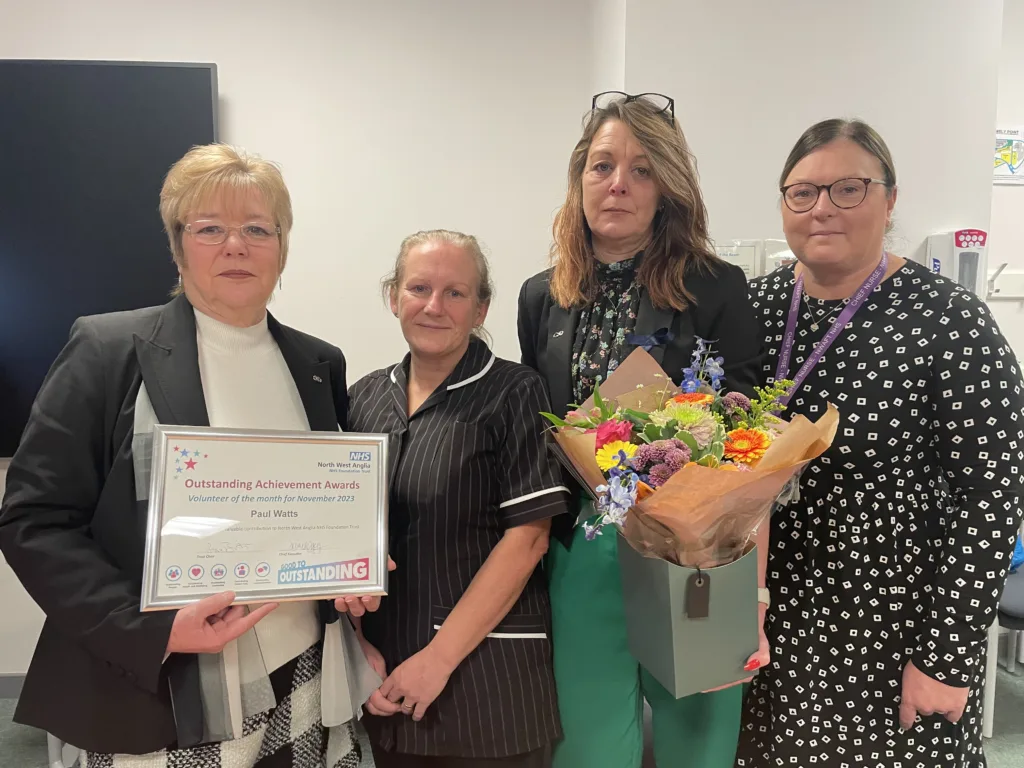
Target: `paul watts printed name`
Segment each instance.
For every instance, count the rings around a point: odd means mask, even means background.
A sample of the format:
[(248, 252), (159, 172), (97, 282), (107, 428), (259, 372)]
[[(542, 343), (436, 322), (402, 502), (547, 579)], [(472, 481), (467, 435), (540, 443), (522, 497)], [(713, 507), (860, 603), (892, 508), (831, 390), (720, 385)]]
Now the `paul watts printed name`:
[(278, 574), (278, 584), (316, 583), (346, 581), (369, 581), (369, 558), (360, 558), (355, 560), (321, 564), (307, 565), (305, 561), (300, 561), (284, 565)]

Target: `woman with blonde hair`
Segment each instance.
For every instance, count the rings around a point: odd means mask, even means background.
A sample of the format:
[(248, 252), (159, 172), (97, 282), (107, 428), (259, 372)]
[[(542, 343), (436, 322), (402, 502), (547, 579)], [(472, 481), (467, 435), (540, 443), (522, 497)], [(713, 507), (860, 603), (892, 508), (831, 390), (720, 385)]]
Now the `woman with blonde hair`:
[[(518, 326), (523, 362), (543, 374), (556, 414), (585, 401), (600, 382), (637, 347), (646, 348), (678, 384), (699, 338), (713, 343), (716, 354), (723, 356), (727, 388), (750, 394), (760, 381), (761, 349), (742, 271), (717, 259), (709, 240), (706, 214), (693, 157), (673, 113), (674, 101), (662, 95), (611, 92), (595, 96), (582, 136), (570, 156), (567, 197), (554, 222), (553, 267), (527, 280), (520, 293)], [(555, 527), (548, 566), (554, 630), (554, 665), (565, 738), (555, 751), (556, 767), (635, 768), (641, 762), (643, 698), (653, 710), (654, 748), (658, 766), (732, 767), (739, 726), (740, 687), (674, 700), (628, 652), (621, 583), (614, 535), (584, 542), (582, 529), (568, 522)], [(747, 666), (750, 671), (767, 662), (766, 642)], [(586, 503), (578, 515), (581, 522), (595, 513)]]
[(362, 620), (365, 652), (385, 681), (369, 700), (367, 724), (378, 768), (543, 768), (550, 765), (550, 746), (561, 736), (551, 662), (550, 615), (546, 585), (538, 564), (546, 551), (552, 518), (566, 512), (567, 495), (557, 464), (545, 447), (546, 432), (540, 412), (548, 408), (542, 377), (525, 366), (496, 357), (480, 337), (493, 292), (487, 262), (475, 237), (438, 229), (411, 235), (403, 241), (393, 270), (384, 282), (384, 297), (398, 320), (409, 350), (402, 361), (361, 378), (351, 389), (350, 425), (354, 430), (390, 435), (389, 541), (401, 568), (389, 582), (389, 594), (378, 612)]
[[(322, 702), (333, 705), (329, 691), (348, 691), (344, 661), (322, 657), (323, 629), (339, 619), (332, 603), (298, 602), (254, 607), (232, 606), (233, 593), (215, 595), (176, 611), (140, 612), (152, 427), (155, 423), (233, 428), (335, 431), (347, 425), (346, 359), (337, 347), (278, 323), (266, 306), (285, 266), (292, 220), (290, 197), (279, 170), (270, 163), (225, 145), (195, 147), (170, 169), (161, 192), (160, 210), (180, 279), (175, 298), (163, 306), (80, 318), (38, 393), (27, 428), (8, 471), (0, 521), (0, 550), (46, 618), (16, 712), (17, 721), (41, 728), (83, 751), (82, 768), (172, 768), (176, 766), (287, 768), (348, 768), (361, 762), (351, 722), (322, 723), (321, 672), (331, 680)], [(378, 607), (377, 598), (343, 608), (355, 614)], [(332, 720), (345, 717), (331, 706)]]

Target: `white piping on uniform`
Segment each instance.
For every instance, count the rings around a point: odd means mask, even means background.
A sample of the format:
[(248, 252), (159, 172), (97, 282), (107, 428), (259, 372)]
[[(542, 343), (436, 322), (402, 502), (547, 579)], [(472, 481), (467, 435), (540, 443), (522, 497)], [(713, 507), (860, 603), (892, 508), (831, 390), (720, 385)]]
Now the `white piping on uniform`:
[(492, 353), (491, 357), (485, 366), (481, 371), (466, 379), (451, 385), (447, 386), (447, 390), (450, 391), (469, 384), (481, 378), (489, 371), (496, 359), (494, 354)]
[[(539, 633), (515, 633), (501, 632), (499, 633), (490, 633), (486, 635), (487, 638), (502, 639), (547, 639), (547, 634), (543, 632)], [(433, 629), (436, 630), (441, 630), (441, 625), (434, 624)]]
[(500, 503), (498, 508), (504, 508), (545, 495), (558, 492), (562, 492), (569, 493), (569, 489), (563, 486), (559, 486), (538, 491), (528, 494)]

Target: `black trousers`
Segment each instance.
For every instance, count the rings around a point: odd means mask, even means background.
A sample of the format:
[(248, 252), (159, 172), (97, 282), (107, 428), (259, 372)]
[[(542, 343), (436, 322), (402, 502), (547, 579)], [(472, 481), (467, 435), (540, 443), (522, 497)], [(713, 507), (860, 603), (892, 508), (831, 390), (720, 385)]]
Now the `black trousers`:
[(547, 747), (527, 753), (504, 758), (474, 758), (440, 757), (414, 755), (391, 752), (387, 752), (373, 745), (373, 755), (377, 768), (551, 768), (551, 748)]

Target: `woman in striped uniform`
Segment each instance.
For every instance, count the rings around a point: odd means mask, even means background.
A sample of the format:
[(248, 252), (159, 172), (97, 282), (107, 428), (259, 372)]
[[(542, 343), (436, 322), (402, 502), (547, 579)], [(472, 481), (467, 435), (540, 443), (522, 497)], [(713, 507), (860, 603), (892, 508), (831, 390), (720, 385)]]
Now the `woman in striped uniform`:
[(561, 736), (551, 661), (549, 606), (545, 581), (537, 566), (546, 551), (551, 518), (567, 510), (559, 469), (545, 446), (545, 430), (539, 412), (549, 410), (541, 376), (521, 365), (496, 358), (477, 333), (485, 318), (492, 291), (487, 264), (475, 238), (445, 230), (414, 234), (403, 242), (393, 273), (384, 282), (384, 293), (410, 347), (403, 361), (364, 377), (351, 388), (350, 429), (390, 434), (390, 549), (398, 566), (379, 612), (363, 617), (364, 649), (385, 680), (368, 704), (367, 724), (379, 768), (499, 766), (536, 767), (549, 765), (550, 745)]

